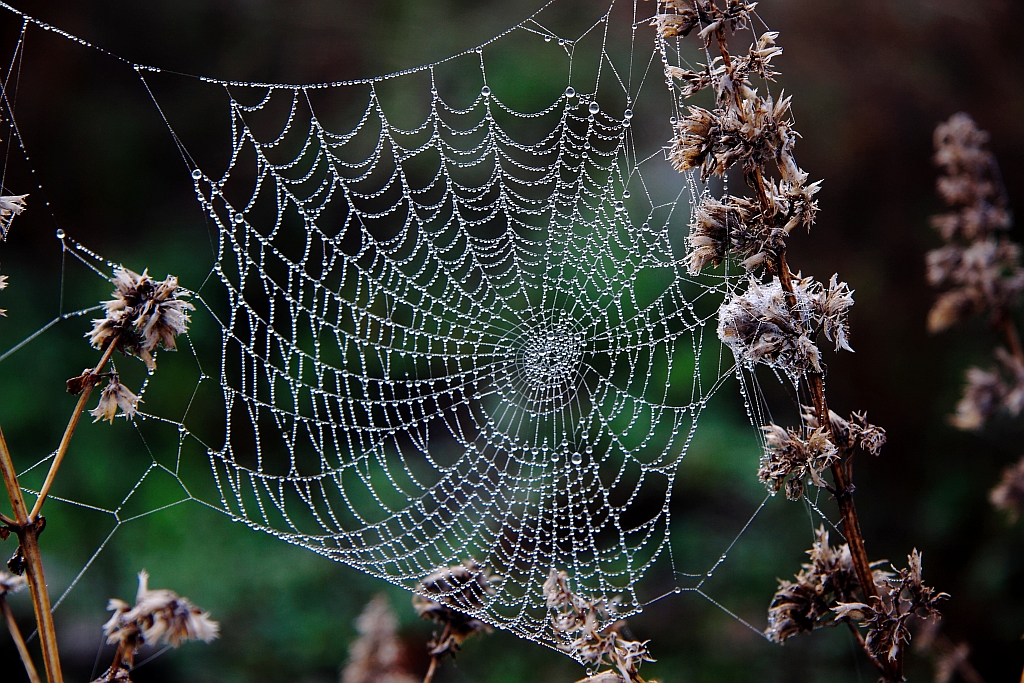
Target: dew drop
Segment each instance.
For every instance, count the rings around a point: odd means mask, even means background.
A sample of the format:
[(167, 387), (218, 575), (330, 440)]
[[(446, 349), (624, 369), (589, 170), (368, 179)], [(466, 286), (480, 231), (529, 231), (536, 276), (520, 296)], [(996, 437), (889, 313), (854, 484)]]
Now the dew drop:
[(572, 98), (576, 96), (576, 93), (573, 87), (569, 86), (565, 91), (565, 96), (568, 98)]
[(192, 177), (197, 180), (201, 178), (202, 176), (202, 171), (197, 168), (198, 169), (194, 169), (191, 173)]
[(628, 190), (624, 190), (622, 194), (622, 196), (624, 199), (628, 199), (631, 195), (629, 191)]
[(65, 232), (61, 229), (57, 229), (56, 234), (57, 239), (59, 239), (63, 240), (66, 236)]
[(236, 213), (233, 219), (236, 224), (240, 224), (244, 222), (244, 216), (240, 213)]
[(592, 114), (596, 114), (601, 110), (599, 105), (596, 101), (592, 101), (589, 106), (589, 112)]
[(544, 37), (544, 41), (546, 42), (550, 42), (552, 38), (549, 35)]
[(583, 460), (582, 454), (576, 452), (571, 456), (571, 460), (574, 465), (580, 465)]
[(481, 90), (481, 94), (485, 97), (489, 96), (491, 94), (491, 90), (488, 86), (484, 85)]
[(629, 120), (633, 117), (633, 113), (631, 109), (626, 109), (623, 115), (624, 119), (628, 121)]

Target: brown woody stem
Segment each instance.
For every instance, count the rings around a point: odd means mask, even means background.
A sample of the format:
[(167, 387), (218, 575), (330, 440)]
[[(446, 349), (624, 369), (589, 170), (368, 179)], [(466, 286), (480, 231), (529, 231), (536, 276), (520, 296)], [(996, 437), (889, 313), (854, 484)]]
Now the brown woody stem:
[[(866, 598), (878, 597), (877, 589), (874, 583), (856, 508), (853, 498), (852, 469), (852, 453), (843, 448), (842, 457), (832, 467), (835, 495), (843, 522), (843, 531), (850, 549), (856, 572)], [(808, 373), (807, 378), (819, 425), (829, 425), (832, 436), (833, 443), (840, 444), (841, 440), (835, 432), (825, 394), (823, 378), (820, 373)], [(787, 293), (787, 299), (793, 295), (793, 286), (787, 261), (784, 252), (779, 255), (780, 282)]]
[(49, 597), (46, 587), (38, 541), (40, 525), (30, 520), (10, 453), (1, 430), (0, 433), (0, 468), (11, 502), (15, 523), (10, 529), (17, 534), (26, 565), (26, 575), (33, 601), (33, 605), (40, 635), (40, 640), (47, 676), (49, 683), (63, 683), (55, 632)]
[[(93, 382), (86, 382), (78, 401), (73, 412), (35, 503), (29, 516), (32, 520), (36, 519), (47, 496), (66, 453), (72, 436), (77, 426), (82, 413), (94, 386)], [(107, 346), (102, 357), (91, 373), (96, 375), (108, 361), (116, 346), (118, 339), (114, 337)]]
[(0, 609), (5, 619), (27, 674), (31, 683), (41, 683), (38, 673), (29, 653), (25, 642), (8, 604), (5, 596), (0, 595)]
[(438, 665), (440, 657), (436, 655), (431, 657), (431, 661), (429, 667), (423, 680), (423, 683), (431, 683)]

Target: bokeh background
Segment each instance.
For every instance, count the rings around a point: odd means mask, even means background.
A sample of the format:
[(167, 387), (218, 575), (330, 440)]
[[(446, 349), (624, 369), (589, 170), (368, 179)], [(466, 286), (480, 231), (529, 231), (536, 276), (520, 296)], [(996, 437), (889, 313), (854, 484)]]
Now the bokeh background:
[[(933, 125), (961, 109), (991, 133), (1014, 209), (1024, 203), (1024, 54), (1021, 34), (1024, 6), (1010, 0), (765, 0), (758, 9), (784, 45), (780, 83), (795, 98), (800, 162), (815, 178), (825, 178), (819, 222), (812, 235), (793, 239), (791, 262), (824, 279), (836, 271), (857, 290), (852, 317), (854, 353), (829, 359), (829, 400), (840, 413), (859, 408), (888, 430), (890, 442), (880, 458), (858, 460), (857, 499), (871, 556), (901, 562), (913, 546), (923, 551), (927, 581), (951, 594), (942, 631), (972, 648), (972, 660), (988, 681), (1017, 680), (1024, 662), (1024, 529), (992, 509), (986, 499), (1002, 468), (1024, 453), (1022, 421), (1000, 420), (976, 435), (957, 432), (944, 421), (956, 403), (965, 366), (984, 362), (997, 339), (982, 320), (934, 338), (924, 333), (924, 318), (934, 295), (923, 282), (923, 253), (937, 244), (926, 217), (939, 210), (930, 158)], [(336, 563), (255, 532), (195, 503), (176, 506), (116, 526), (113, 517), (51, 502), (43, 545), (51, 586), (60, 594), (102, 543), (103, 548), (56, 614), (69, 680), (87, 680), (99, 655), (106, 598), (133, 596), (136, 571), (147, 568), (156, 587), (171, 586), (213, 612), (224, 628), (222, 640), (161, 655), (135, 672), (136, 681), (334, 681), (345, 662), (357, 614), (375, 593), (385, 591), (399, 615), (412, 669), (424, 671), (430, 626), (417, 620), (406, 593)], [(199, 279), (209, 270), (207, 227), (171, 136), (138, 79), (123, 63), (50, 33), (30, 29), (12, 101), (34, 172), (10, 151), (6, 190), (32, 192), (31, 204), (0, 251), (11, 285), (2, 295), (1, 348), (7, 349), (64, 312), (105, 298), (110, 286), (63, 257), (53, 231), (59, 228), (102, 255), (134, 267)], [(241, 80), (311, 82), (371, 76), (429, 62), (480, 43), (535, 11), (542, 1), (173, 0), (84, 2), (23, 0), (16, 7), (131, 60), (175, 70)], [(875, 677), (842, 630), (829, 630), (773, 646), (713, 605), (691, 594), (663, 600), (629, 622), (633, 633), (650, 641), (657, 662), (644, 666), (645, 676), (664, 681), (871, 681)], [(727, 543), (764, 495), (756, 479), (757, 443), (732, 384), (722, 391), (703, 418), (688, 459), (696, 461), (675, 494), (674, 519), (678, 545)], [(74, 400), (61, 392), (64, 380), (95, 361), (80, 335), (88, 329), (87, 319), (64, 321), (0, 363), (0, 422), (21, 465), (26, 468), (54, 448)], [(772, 500), (709, 584), (708, 593), (759, 628), (778, 578), (794, 574), (810, 541), (813, 517), (803, 505)], [(176, 449), (175, 434), (155, 432), (143, 442), (120, 422), (114, 427), (88, 425), (79, 430), (56, 493), (116, 508), (125, 482), (136, 482), (150, 461)], [(574, 682), (584, 671), (566, 657), (503, 632), (468, 643), (455, 664), (446, 663), (438, 682)], [(172, 118), (197, 149), (224, 145), (225, 113), (200, 99), (172, 98)], [(175, 482), (152, 477), (120, 514), (123, 520), (182, 498)], [(163, 356), (160, 375), (187, 393), (196, 381), (186, 355)], [(569, 24), (603, 12), (603, 0), (559, 0), (557, 20)], [(22, 680), (11, 641), (0, 636), (0, 668), (4, 680)], [(0, 55), (10, 54), (22, 22), (0, 11)], [(929, 661), (914, 658), (910, 680), (931, 680)], [(23, 624), (31, 623), (27, 595), (11, 600)], [(536, 73), (544, 65), (524, 51), (522, 74)], [(650, 140), (667, 137), (667, 122), (649, 132)]]

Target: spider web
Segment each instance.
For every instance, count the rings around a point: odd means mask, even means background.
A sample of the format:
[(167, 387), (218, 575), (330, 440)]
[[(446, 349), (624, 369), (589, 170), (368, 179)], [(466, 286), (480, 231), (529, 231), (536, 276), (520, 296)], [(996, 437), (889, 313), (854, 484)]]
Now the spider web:
[[(644, 577), (666, 562), (676, 592), (693, 590), (736, 618), (701, 589), (729, 551), (698, 575), (681, 572), (671, 558), (671, 499), (675, 478), (708, 400), (735, 371), (713, 332), (718, 305), (732, 286), (732, 277), (687, 277), (683, 256), (689, 205), (705, 189), (668, 169), (661, 146), (676, 99), (665, 87), (662, 64), (668, 53), (648, 25), (655, 3), (614, 3), (585, 30), (565, 38), (545, 18), (553, 0), (533, 16), (475, 49), (429, 65), (372, 79), (318, 84), (253, 83), (171, 74), (105, 53), (134, 69), (163, 117), (154, 79), (191, 79), (218, 96), (230, 123), (230, 153), (225, 164), (200, 166), (166, 117), (212, 230), (217, 257), (206, 281), (190, 283), (198, 317), (208, 316), (221, 341), (211, 363), (190, 339), (183, 349), (200, 367), (196, 388), (216, 386), (223, 415), (219, 436), (192, 429), (190, 408), (177, 418), (141, 411), (134, 423), (155, 421), (178, 429), (178, 454), (171, 465), (158, 456), (119, 505), (100, 509), (117, 520), (111, 535), (128, 519), (120, 510), (154, 470), (178, 480), (185, 501), (200, 501), (247, 525), (417, 592), (436, 570), (460, 565), (489, 574), (494, 592), (448, 595), (451, 605), (532, 640), (556, 645), (541, 588), (551, 569), (566, 570), (577, 593), (614, 602), (616, 618), (629, 617), (663, 595), (645, 592)], [(565, 86), (545, 107), (521, 111), (514, 105), (513, 81), (488, 78), (522, 45), (551, 50)], [(214, 496), (198, 494), (182, 480), (178, 465), (188, 444), (201, 446), (217, 489)], [(106, 279), (115, 265), (59, 232), (65, 254)], [(23, 19), (22, 34), (34, 26), (94, 46), (4, 5)], [(356, 115), (349, 125), (331, 124), (341, 98)], [(95, 307), (63, 314), (50, 325), (90, 315)], [(4, 90), (13, 136), (18, 133)], [(34, 335), (0, 356), (2, 362)]]

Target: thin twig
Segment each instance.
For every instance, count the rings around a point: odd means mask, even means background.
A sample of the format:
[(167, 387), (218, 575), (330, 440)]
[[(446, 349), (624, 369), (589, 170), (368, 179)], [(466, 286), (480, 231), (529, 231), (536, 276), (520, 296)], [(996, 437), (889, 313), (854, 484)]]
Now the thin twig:
[(33, 605), (40, 636), (40, 640), (47, 676), (49, 683), (63, 683), (49, 596), (47, 592), (38, 540), (38, 536), (41, 526), (35, 521), (30, 521), (26, 505), (17, 478), (17, 474), (1, 429), (0, 432), (0, 470), (10, 499), (16, 523), (11, 528), (17, 535), (26, 565), (26, 576), (33, 601)]
[[(65, 431), (60, 444), (52, 462), (42, 487), (30, 514), (29, 519), (35, 520), (39, 513), (67, 451), (72, 436), (78, 424), (82, 412), (91, 394), (94, 384), (90, 382), (86, 382)], [(91, 374), (98, 374), (110, 358), (117, 344), (117, 337), (113, 337), (107, 346), (102, 357), (93, 370)]]
[(0, 610), (3, 614), (30, 681), (30, 683), (41, 683), (39, 676), (12, 612), (8, 604), (5, 596), (0, 595)]
[(440, 657), (434, 654), (431, 658), (430, 665), (423, 680), (423, 683), (431, 683), (433, 679)]

